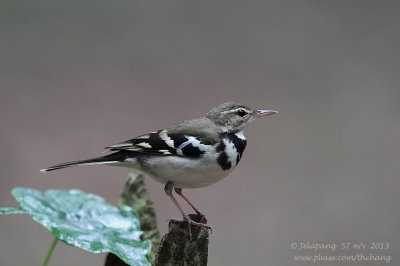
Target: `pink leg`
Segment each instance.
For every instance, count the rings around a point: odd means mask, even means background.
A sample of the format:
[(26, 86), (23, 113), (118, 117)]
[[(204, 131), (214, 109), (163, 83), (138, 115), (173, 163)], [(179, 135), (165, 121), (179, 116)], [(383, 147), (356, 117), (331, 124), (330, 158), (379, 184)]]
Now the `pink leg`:
[(173, 195), (173, 190), (174, 188), (173, 183), (169, 182), (167, 182), (164, 189), (166, 194), (168, 195), (174, 204), (178, 209), (181, 213), (183, 217), (184, 221), (185, 221), (188, 223), (188, 227), (190, 239), (191, 239), (192, 234), (191, 233), (191, 227), (192, 225), (197, 226), (205, 227), (209, 229), (211, 229), (211, 227), (210, 226), (203, 223), (199, 223), (194, 221), (185, 213), (180, 205), (176, 199)]
[(174, 189), (177, 194), (184, 200), (188, 203), (200, 218), (200, 222), (206, 224), (207, 222), (207, 220), (204, 214), (200, 211), (198, 209), (182, 192), (182, 188), (177, 188), (175, 187)]

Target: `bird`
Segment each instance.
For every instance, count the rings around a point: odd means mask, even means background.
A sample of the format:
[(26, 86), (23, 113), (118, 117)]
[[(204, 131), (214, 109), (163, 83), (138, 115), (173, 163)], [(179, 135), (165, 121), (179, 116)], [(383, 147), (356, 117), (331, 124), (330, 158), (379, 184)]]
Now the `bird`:
[[(260, 110), (251, 108), (237, 102), (226, 102), (212, 109), (203, 117), (184, 121), (167, 128), (151, 132), (104, 148), (108, 152), (113, 152), (104, 156), (83, 160), (73, 161), (54, 165), (40, 170), (42, 173), (73, 166), (100, 165), (107, 165), (133, 168), (163, 184), (165, 193), (172, 201), (183, 217), (183, 221), (187, 222), (189, 233), (191, 237), (191, 226), (199, 226), (211, 229), (204, 214), (182, 193), (182, 189), (192, 189), (210, 186), (226, 177), (238, 164), (247, 145), (247, 141), (242, 130), (251, 122), (258, 118), (278, 113), (274, 110)], [(179, 196), (193, 209), (200, 219), (196, 222), (186, 214), (174, 195), (173, 190)]]

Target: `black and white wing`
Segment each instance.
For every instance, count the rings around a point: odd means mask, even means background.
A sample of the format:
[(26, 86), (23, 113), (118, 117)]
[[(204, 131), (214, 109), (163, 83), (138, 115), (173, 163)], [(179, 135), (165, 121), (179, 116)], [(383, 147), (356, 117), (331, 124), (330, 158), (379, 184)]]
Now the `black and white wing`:
[(175, 155), (195, 158), (199, 157), (207, 151), (211, 149), (214, 146), (210, 143), (203, 141), (198, 137), (177, 133), (168, 133), (166, 129), (143, 135), (105, 148), (110, 151), (129, 151), (147, 154), (160, 155)]

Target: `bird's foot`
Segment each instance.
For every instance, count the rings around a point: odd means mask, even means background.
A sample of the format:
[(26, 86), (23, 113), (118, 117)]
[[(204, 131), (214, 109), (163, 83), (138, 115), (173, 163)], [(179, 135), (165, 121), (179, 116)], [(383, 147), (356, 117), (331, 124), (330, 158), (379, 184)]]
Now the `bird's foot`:
[(199, 211), (200, 212), (196, 212), (197, 216), (198, 217), (196, 217), (198, 221), (199, 219), (199, 222), (203, 224), (207, 224), (208, 220), (206, 218), (205, 214), (203, 214), (203, 213)]
[(172, 221), (181, 222), (186, 222), (188, 226), (189, 241), (190, 239), (191, 241), (192, 237), (191, 227), (194, 226), (204, 227), (210, 230), (212, 234), (212, 228), (210, 225), (206, 224), (207, 220), (203, 214), (199, 214), (193, 215), (195, 214), (189, 214), (191, 215), (187, 215), (183, 216), (183, 220), (172, 219)]

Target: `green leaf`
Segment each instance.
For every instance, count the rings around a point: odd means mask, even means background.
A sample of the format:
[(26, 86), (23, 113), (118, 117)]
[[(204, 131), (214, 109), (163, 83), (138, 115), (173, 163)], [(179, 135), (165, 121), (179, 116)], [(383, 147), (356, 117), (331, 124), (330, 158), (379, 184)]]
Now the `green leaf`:
[(149, 241), (140, 241), (141, 232), (139, 226), (139, 218), (135, 211), (128, 206), (122, 204), (119, 209), (108, 203), (102, 198), (93, 194), (89, 194), (76, 190), (48, 190), (43, 194), (39, 191), (33, 189), (23, 188), (13, 188), (12, 193), (21, 206), (33, 219), (41, 224), (49, 230), (54, 236), (70, 245), (78, 247), (93, 253), (97, 253), (112, 252), (128, 264), (133, 265), (150, 265), (145, 256), (150, 253), (151, 245)]
[(21, 209), (10, 207), (0, 207), (0, 214), (20, 214), (25, 213), (27, 212)]

